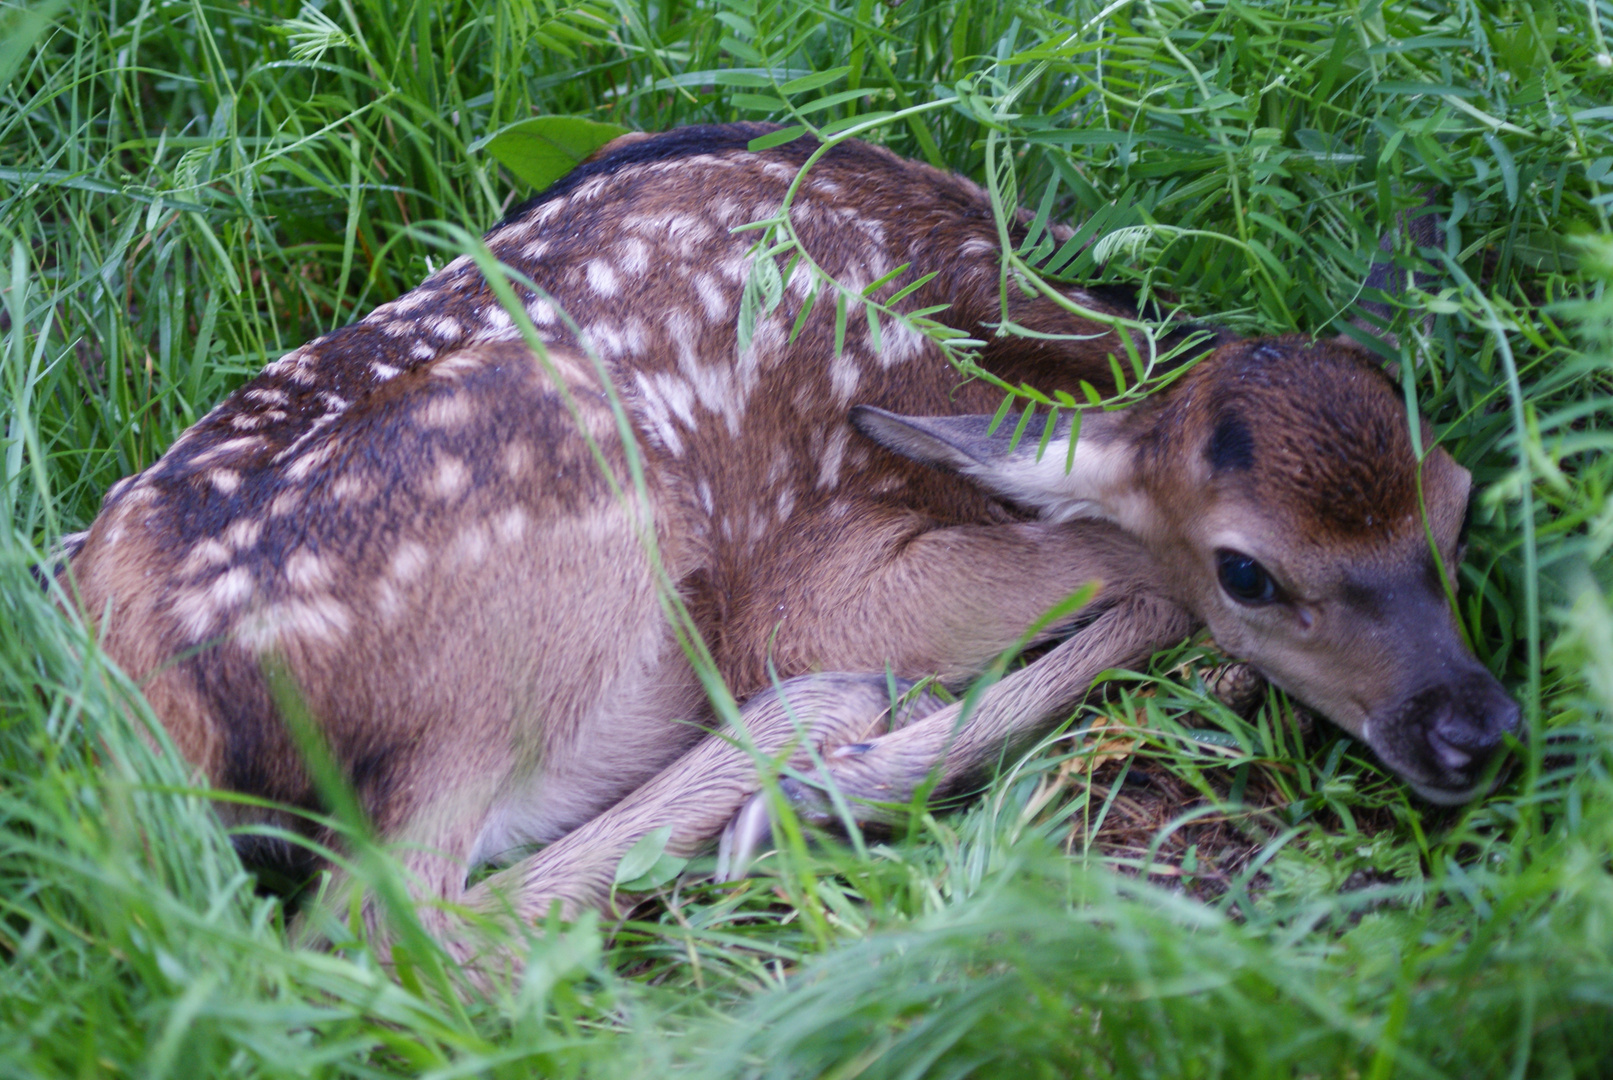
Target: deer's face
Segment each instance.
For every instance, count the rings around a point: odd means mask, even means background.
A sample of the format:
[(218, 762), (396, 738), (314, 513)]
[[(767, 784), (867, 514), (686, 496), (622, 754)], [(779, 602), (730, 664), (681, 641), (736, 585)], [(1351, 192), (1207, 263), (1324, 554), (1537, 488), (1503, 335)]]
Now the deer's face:
[(860, 416), (860, 429), (910, 457), (945, 465), (1053, 519), (1108, 516), (1135, 533), (1155, 552), (1170, 579), (1160, 584), (1206, 622), (1220, 645), (1361, 740), (1432, 803), (1457, 803), (1475, 797), (1504, 738), (1519, 729), (1519, 708), (1463, 643), (1446, 595), (1453, 595), (1471, 476), (1440, 449), (1417, 458), (1403, 401), (1383, 375), (1352, 348), (1282, 339), (1225, 345), (1142, 412), (1087, 415), (1072, 469), (1065, 471), (1066, 454), (1052, 448), (1036, 461), (1038, 439), (1027, 436), (1011, 451), (1007, 429), (988, 437), (981, 418), (934, 420)]
[[(1221, 648), (1254, 664), (1267, 678), (1362, 740), (1431, 802), (1454, 803), (1472, 798), (1504, 736), (1518, 729), (1519, 708), (1463, 644), (1446, 594), (1454, 595), (1470, 478), (1447, 454), (1436, 449), (1422, 461), (1422, 506), (1398, 507), (1393, 517), (1346, 541), (1308, 514), (1261, 499), (1258, 485), (1209, 477), (1202, 513), (1179, 524), (1177, 588), (1205, 620)], [(1338, 510), (1336, 490), (1317, 488), (1305, 510)]]
[(1204, 618), (1219, 644), (1363, 741), (1431, 802), (1454, 803), (1473, 798), (1505, 736), (1518, 729), (1519, 708), (1463, 643), (1447, 597), (1454, 596), (1471, 476), (1439, 448), (1416, 456), (1403, 400), (1385, 378), (1351, 349), (1278, 340), (1240, 344), (1219, 352), (1183, 386), (1190, 414), (1178, 418), (1181, 445), (1171, 448), (1142, 446), (1144, 480), (1158, 491), (1156, 520), (1145, 526), (1177, 570), (1176, 590)]

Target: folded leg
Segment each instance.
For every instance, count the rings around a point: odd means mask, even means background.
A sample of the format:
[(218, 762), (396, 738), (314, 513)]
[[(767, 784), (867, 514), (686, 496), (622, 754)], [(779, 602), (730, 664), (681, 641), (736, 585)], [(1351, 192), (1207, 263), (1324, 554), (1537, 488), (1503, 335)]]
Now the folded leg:
[[(682, 857), (693, 855), (709, 844), (749, 798), (763, 787), (759, 772), (771, 762), (797, 769), (809, 767), (812, 749), (858, 740), (885, 728), (892, 707), (885, 675), (830, 673), (793, 678), (747, 702), (741, 711), (744, 737), (714, 733), (616, 805), (534, 855), (490, 877), (464, 894), (465, 906), (496, 918), (507, 917), (521, 925), (542, 921), (557, 903), (563, 917), (571, 918), (587, 908), (607, 908), (619, 864), (630, 848), (653, 829), (671, 827), (666, 853)], [(925, 694), (903, 708), (911, 715), (924, 715), (941, 704)]]
[[(1171, 601), (1146, 593), (1121, 599), (1076, 635), (1034, 663), (991, 686), (972, 702), (966, 698), (887, 734), (842, 745), (824, 753), (825, 774), (819, 788), (793, 780), (781, 781), (784, 792), (803, 819), (824, 825), (833, 821), (834, 813), (826, 791), (831, 785), (843, 796), (859, 820), (872, 822), (890, 817), (879, 804), (908, 804), (921, 786), (932, 781), (936, 794), (954, 790), (989, 770), (1005, 751), (1024, 745), (1070, 714), (1085, 696), (1093, 680), (1106, 669), (1139, 665), (1157, 650), (1181, 640), (1195, 625), (1191, 616)], [(767, 839), (770, 827), (756, 795), (736, 819), (732, 839), (741, 868), (755, 848)]]

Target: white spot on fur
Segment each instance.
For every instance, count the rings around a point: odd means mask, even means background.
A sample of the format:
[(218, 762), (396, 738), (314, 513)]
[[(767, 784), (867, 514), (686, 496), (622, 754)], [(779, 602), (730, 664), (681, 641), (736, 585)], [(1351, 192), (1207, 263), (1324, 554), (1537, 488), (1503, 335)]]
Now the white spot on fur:
[(614, 268), (601, 259), (590, 260), (586, 267), (586, 276), (589, 286), (600, 295), (606, 297), (614, 297), (620, 290), (619, 278)]
[(195, 641), (208, 638), (217, 622), (218, 613), (212, 601), (210, 590), (203, 588), (181, 593), (175, 597), (169, 610), (188, 639)]
[(987, 256), (996, 256), (999, 252), (998, 245), (982, 238), (972, 238), (963, 242), (958, 249), (959, 256), (966, 259)]
[(444, 379), (454, 379), (481, 367), (482, 359), (478, 353), (468, 350), (463, 350), (449, 355), (437, 361), (432, 368), (433, 377)]
[(887, 369), (923, 355), (929, 340), (901, 320), (881, 324), (882, 334), (882, 349), (880, 360), (882, 368)]
[(709, 274), (701, 273), (696, 276), (694, 283), (708, 319), (712, 324), (719, 324), (727, 321), (730, 313), (729, 291)]
[(289, 405), (289, 396), (286, 391), (276, 388), (260, 388), (249, 389), (243, 396), (247, 399), (270, 405)]
[(599, 197), (608, 181), (609, 177), (597, 177), (582, 184), (575, 188), (568, 198), (572, 201), (579, 202), (593, 201)]
[(406, 314), (433, 298), (430, 292), (417, 289), (400, 297), (388, 304), (383, 305), (375, 310), (370, 317), (372, 319), (385, 313), (386, 317), (393, 318)]
[(471, 478), (469, 469), (458, 457), (444, 454), (439, 457), (436, 469), (432, 479), (432, 487), (438, 495), (446, 499), (457, 497), (468, 487)]
[(221, 461), (239, 456), (243, 451), (262, 448), (264, 444), (261, 436), (242, 436), (220, 442), (192, 458), (193, 464), (200, 465)]
[(302, 490), (288, 488), (277, 495), (270, 505), (269, 511), (272, 516), (286, 516), (296, 511), (301, 505), (303, 498)]
[(452, 343), (458, 341), (464, 334), (463, 328), (459, 322), (451, 317), (444, 315), (425, 320), (426, 329), (439, 339), (445, 343)]
[(361, 474), (354, 472), (347, 472), (337, 478), (327, 489), (330, 497), (337, 502), (366, 501), (375, 495), (375, 486)]
[(384, 620), (389, 623), (393, 622), (402, 607), (402, 596), (390, 581), (382, 580), (376, 583), (375, 592), (375, 607)]
[(414, 541), (404, 541), (398, 545), (389, 562), (388, 572), (391, 578), (400, 583), (407, 583), (419, 577), (430, 564), (430, 555), (426, 548)]
[[(307, 479), (311, 473), (326, 463), (334, 451), (334, 446), (327, 442), (307, 451), (286, 469), (287, 478), (299, 482)], [(328, 414), (318, 422), (327, 422), (334, 419), (334, 415)]]
[(816, 486), (820, 489), (834, 490), (839, 484), (841, 465), (851, 429), (848, 425), (842, 424), (833, 430), (828, 437), (820, 461), (820, 468)]
[(450, 560), (459, 566), (477, 566), (484, 560), (489, 550), (489, 534), (485, 524), (477, 522), (464, 527), (455, 538), (449, 553)]
[(513, 323), (507, 311), (500, 304), (495, 304), (488, 307), (484, 313), (484, 322), (486, 330), (490, 335), (497, 336), (502, 334), (513, 328)]
[(253, 518), (243, 518), (235, 521), (223, 532), (221, 540), (236, 552), (247, 551), (257, 546), (263, 529), (263, 521)]
[(327, 561), (306, 548), (299, 548), (285, 563), (285, 574), (287, 582), (298, 591), (310, 591), (326, 587), (332, 579), (331, 569)]
[(625, 350), (625, 337), (614, 327), (604, 323), (594, 323), (583, 332), (589, 346), (601, 359), (611, 359), (622, 355)]
[(421, 410), (420, 416), (422, 425), (435, 428), (449, 428), (461, 426), (470, 419), (472, 412), (472, 402), (465, 396), (456, 392), (436, 395)]
[[(274, 456), (273, 462), (277, 464), (285, 462), (297, 456), (303, 447), (313, 439), (326, 427), (339, 417), (339, 413), (327, 413), (315, 419), (303, 433), (287, 447)], [(313, 452), (321, 455), (314, 464), (322, 463), (332, 450), (329, 444)], [(306, 475), (306, 469), (313, 466), (304, 465), (302, 475)], [(293, 464), (293, 469), (300, 463)]]
[(670, 242), (686, 257), (692, 256), (697, 246), (710, 240), (716, 234), (707, 222), (696, 216), (674, 212), (663, 214), (648, 214), (627, 220), (624, 224), (627, 228), (649, 234), (654, 242)]
[(527, 468), (530, 458), (530, 453), (525, 443), (521, 442), (511, 442), (506, 447), (503, 454), (504, 465), (507, 472), (512, 478), (518, 478)]
[(811, 293), (814, 285), (814, 272), (803, 266), (798, 265), (793, 272), (787, 285), (788, 290), (794, 293), (800, 301), (804, 302)]
[(242, 620), (236, 629), (236, 638), (244, 647), (261, 653), (275, 647), (283, 637), (293, 637), (313, 644), (335, 644), (347, 633), (351, 620), (349, 611), (331, 596), (321, 596), (269, 605)]
[(528, 227), (545, 225), (552, 221), (562, 210), (562, 200), (551, 200), (532, 211), (527, 215), (526, 220)]
[(713, 493), (709, 481), (702, 479), (697, 483), (697, 495), (701, 506), (708, 515), (714, 513), (714, 504)]
[(673, 456), (681, 456), (684, 444), (676, 425), (678, 420), (691, 429), (695, 426), (692, 411), (694, 392), (686, 381), (669, 372), (641, 373), (635, 376), (642, 404), (642, 412), (654, 439)]
[(797, 173), (796, 169), (785, 165), (780, 162), (767, 160), (763, 162), (761, 172), (766, 176), (776, 181), (788, 184), (793, 181)]
[(370, 368), (374, 377), (381, 381), (387, 381), (399, 374), (402, 369), (377, 361), (371, 363)]
[(832, 392), (837, 403), (843, 406), (849, 404), (856, 391), (861, 379), (861, 369), (855, 357), (850, 352), (843, 352), (831, 361), (829, 374)]
[(435, 347), (424, 342), (416, 342), (410, 349), (410, 355), (416, 359), (421, 360), (428, 360), (436, 356), (438, 351)]
[(749, 277), (753, 261), (753, 257), (747, 252), (742, 252), (730, 256), (722, 261), (721, 270), (724, 275), (736, 284), (743, 284)]
[(244, 601), (252, 594), (254, 582), (251, 574), (245, 567), (236, 567), (219, 576), (207, 590), (210, 601), (216, 611), (222, 612), (234, 607)]
[[(884, 249), (886, 241), (886, 232), (882, 223), (876, 219), (862, 217), (858, 217), (855, 222), (857, 226), (869, 239), (876, 249)], [(878, 260), (876, 255), (875, 263), (874, 278), (876, 280), (888, 273), (890, 268)]]
[(630, 276), (642, 276), (648, 272), (650, 251), (649, 246), (639, 239), (629, 239), (620, 246), (620, 270)]
[(241, 479), (239, 472), (228, 469), (214, 469), (207, 474), (207, 478), (214, 488), (225, 494), (231, 494), (239, 487)]
[(792, 463), (792, 457), (787, 447), (782, 442), (775, 446), (770, 462), (765, 482), (768, 487), (778, 486), (779, 482), (790, 474)]
[(777, 518), (780, 523), (787, 521), (793, 510), (796, 498), (793, 488), (785, 488), (780, 492), (777, 502)]
[(499, 541), (511, 545), (519, 543), (525, 534), (528, 522), (528, 515), (519, 507), (511, 507), (494, 518), (493, 529)]
[(227, 565), (232, 559), (232, 550), (217, 539), (207, 538), (194, 545), (179, 568), (183, 577), (194, 578), (220, 566)]
[(535, 326), (550, 326), (556, 321), (557, 313), (553, 304), (547, 300), (536, 298), (527, 303), (526, 309)]
[(623, 329), (625, 351), (631, 355), (640, 355), (645, 352), (649, 328), (643, 320), (635, 317), (628, 320)]

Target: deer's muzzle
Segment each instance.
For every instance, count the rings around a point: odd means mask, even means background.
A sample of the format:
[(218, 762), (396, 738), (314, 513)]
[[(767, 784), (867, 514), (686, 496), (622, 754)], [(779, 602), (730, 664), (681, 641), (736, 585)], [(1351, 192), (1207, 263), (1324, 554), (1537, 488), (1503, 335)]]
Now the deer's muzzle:
[(1422, 688), (1406, 698), (1389, 722), (1378, 727), (1385, 745), (1374, 745), (1385, 761), (1406, 777), (1423, 797), (1436, 804), (1453, 805), (1473, 799), (1507, 736), (1521, 732), (1521, 713), (1518, 705), (1486, 670), (1475, 668)]

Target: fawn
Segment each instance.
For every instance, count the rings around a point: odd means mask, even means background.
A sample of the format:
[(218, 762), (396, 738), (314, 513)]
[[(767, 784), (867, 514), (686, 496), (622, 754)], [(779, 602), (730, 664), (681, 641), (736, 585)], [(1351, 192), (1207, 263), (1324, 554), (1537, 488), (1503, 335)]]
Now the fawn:
[[(740, 816), (756, 832), (757, 751), (807, 760), (798, 725), (850, 800), (905, 800), (932, 774), (954, 786), (1071, 712), (1101, 670), (1137, 664), (1206, 623), (1222, 646), (1358, 737), (1433, 803), (1470, 799), (1520, 711), (1460, 641), (1441, 578), (1456, 568), (1470, 475), (1438, 448), (1417, 459), (1399, 394), (1367, 354), (1341, 342), (1217, 337), (1213, 351), (1160, 392), (1122, 410), (1086, 410), (1070, 464), (1065, 413), (1040, 456), (1041, 432), (987, 434), (1000, 391), (959, 377), (930, 338), (898, 319), (839, 328), (828, 300), (799, 320), (815, 278), (796, 272), (743, 336), (735, 329), (757, 251), (745, 224), (774, 215), (815, 140), (747, 150), (768, 126), (728, 125), (622, 137), (492, 229), (486, 247), (540, 289), (515, 284), (528, 329), (462, 257), (404, 296), (276, 361), (182, 435), (154, 466), (115, 485), (63, 574), (112, 657), (138, 680), (178, 749), (207, 782), (301, 810), (319, 807), (317, 787), (278, 710), (266, 663), (286, 671), (381, 837), (397, 845), (422, 897), (526, 919), (605, 903), (623, 852), (652, 828), (671, 826), (668, 852), (690, 855)], [(1111, 387), (1112, 328), (1012, 285), (1000, 299), (1000, 238), (987, 197), (973, 182), (849, 141), (827, 151), (800, 183), (791, 220), (817, 266), (853, 292), (907, 264), (890, 289), (934, 275), (898, 302), (981, 340), (980, 364), (1010, 383), (1078, 393), (1081, 382)], [(905, 725), (885, 734), (886, 675), (966, 684), (1055, 604), (1091, 581), (1102, 586), (1088, 606), (1028, 635), (1055, 648), (987, 689), (960, 726), (959, 707), (921, 698)], [(690, 649), (704, 649), (739, 702), (744, 734), (721, 730)], [(1070, 288), (1067, 295), (1089, 314), (1136, 315), (1109, 291)], [(222, 804), (224, 821), (302, 827), (294, 813)], [(243, 836), (244, 855), (258, 861), (296, 858), (292, 844)], [(473, 952), (445, 905), (427, 905), (435, 932)], [(468, 869), (515, 859), (472, 888)], [(802, 809), (821, 813), (812, 790), (794, 785)], [(994, 334), (1005, 317), (1039, 336)]]

